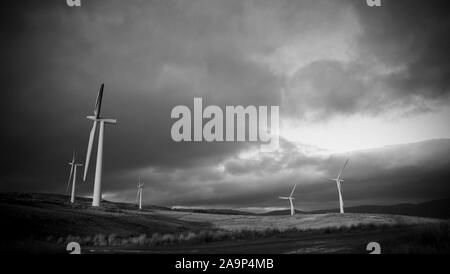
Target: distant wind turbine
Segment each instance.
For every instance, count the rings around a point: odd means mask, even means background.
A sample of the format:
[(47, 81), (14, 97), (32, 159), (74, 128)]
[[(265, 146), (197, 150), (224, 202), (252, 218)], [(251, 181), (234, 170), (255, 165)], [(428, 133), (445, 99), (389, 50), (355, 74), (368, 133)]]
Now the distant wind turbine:
[(102, 168), (103, 149), (104, 129), (104, 124), (116, 124), (118, 120), (114, 119), (108, 119), (100, 117), (100, 113), (103, 93), (104, 84), (102, 84), (98, 94), (94, 111), (94, 116), (87, 116), (87, 120), (88, 119), (93, 121), (93, 126), (90, 133), (87, 151), (86, 158), (83, 180), (84, 181), (86, 180), (93, 143), (95, 136), (97, 124), (98, 122), (100, 125), (97, 155), (96, 170), (95, 174), (92, 206), (96, 207), (100, 206), (101, 200), (101, 190)]
[(295, 184), (294, 186), (289, 197), (279, 197), (279, 199), (289, 200), (290, 202), (291, 216), (295, 214), (295, 210), (294, 208), (293, 201), (295, 198), (293, 196), (296, 186)]
[(138, 190), (137, 194), (136, 203), (138, 204), (140, 211), (142, 208), (142, 195), (144, 183), (141, 184), (141, 179), (139, 176)]
[(343, 171), (348, 164), (349, 163), (349, 159), (348, 158), (340, 170), (338, 170), (338, 174), (336, 178), (335, 179), (327, 178), (323, 178), (329, 180), (334, 181), (336, 182), (339, 195), (340, 211), (340, 213), (344, 213), (344, 204), (342, 194), (342, 182), (344, 182), (344, 180), (340, 178), (343, 172)]
[(75, 199), (75, 193), (76, 181), (77, 167), (80, 166), (84, 166), (81, 164), (76, 163), (76, 152), (74, 149), (73, 153), (73, 157), (72, 160), (73, 161), (68, 164), (71, 166), (70, 173), (66, 189), (66, 193), (68, 192), (70, 184), (71, 179), (73, 178), (72, 183), (71, 198), (70, 202), (73, 203), (74, 203)]

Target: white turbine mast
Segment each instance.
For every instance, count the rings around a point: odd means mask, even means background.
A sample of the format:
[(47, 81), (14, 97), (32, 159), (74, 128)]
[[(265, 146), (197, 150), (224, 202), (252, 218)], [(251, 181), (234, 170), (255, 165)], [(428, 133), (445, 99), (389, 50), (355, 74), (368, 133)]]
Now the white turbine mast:
[(291, 216), (295, 214), (295, 210), (294, 208), (293, 201), (295, 198), (293, 196), (296, 186), (297, 185), (294, 185), (290, 195), (289, 197), (279, 197), (279, 199), (289, 200), (290, 202), (290, 212)]
[(72, 183), (71, 196), (70, 202), (73, 203), (75, 202), (75, 195), (76, 181), (77, 167), (79, 166), (83, 166), (82, 164), (76, 163), (76, 152), (74, 148), (72, 162), (68, 163), (71, 166), (70, 173), (66, 189), (66, 194), (69, 190), (69, 188), (71, 179), (72, 179)]
[(324, 178), (328, 180), (334, 181), (336, 182), (339, 196), (340, 212), (340, 213), (344, 213), (344, 205), (342, 193), (342, 185), (344, 181), (341, 177), (344, 170), (348, 164), (349, 163), (349, 159), (348, 158), (340, 170), (338, 170), (338, 172), (337, 177), (333, 179), (331, 178)]
[(137, 194), (136, 203), (139, 207), (139, 210), (143, 209), (142, 208), (142, 201), (143, 189), (144, 183), (141, 184), (141, 177), (139, 177), (138, 190)]
[(104, 84), (102, 84), (98, 94), (94, 111), (94, 116), (87, 116), (86, 118), (93, 121), (93, 126), (90, 133), (86, 157), (85, 167), (84, 172), (83, 181), (85, 181), (87, 175), (91, 153), (96, 131), (97, 123), (100, 125), (99, 134), (97, 153), (96, 169), (95, 173), (94, 186), (92, 206), (96, 207), (100, 206), (102, 193), (101, 192), (102, 167), (103, 151), (104, 127), (105, 124), (116, 124), (118, 120), (114, 119), (107, 119), (100, 116), (101, 105), (102, 101), (103, 94)]

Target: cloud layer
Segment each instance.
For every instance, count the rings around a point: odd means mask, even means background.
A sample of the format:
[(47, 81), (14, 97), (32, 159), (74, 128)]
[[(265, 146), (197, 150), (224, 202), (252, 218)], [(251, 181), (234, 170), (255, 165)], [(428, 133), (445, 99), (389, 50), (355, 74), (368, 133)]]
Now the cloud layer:
[[(317, 147), (282, 138), (281, 149), (277, 153), (261, 155), (255, 152), (256, 146), (250, 143), (174, 143), (170, 137), (170, 110), (177, 105), (192, 106), (194, 97), (202, 97), (205, 105), (280, 105), (282, 119), (319, 124), (356, 115), (365, 115), (377, 118), (388, 114), (414, 116), (426, 112), (436, 112), (449, 106), (449, 62), (447, 55), (450, 27), (445, 1), (385, 1), (383, 8), (368, 8), (363, 1), (209, 1), (84, 1), (82, 8), (68, 8), (62, 0), (41, 3), (19, 1), (6, 8), (5, 23), (0, 27), (5, 38), (0, 55), (3, 61), (4, 88), (1, 113), (3, 154), (0, 191), (64, 191), (68, 163), (74, 146), (79, 152), (80, 160), (84, 157), (90, 124), (84, 117), (92, 113), (97, 90), (103, 81), (106, 85), (102, 112), (105, 116), (119, 119), (119, 124), (105, 128), (105, 196), (133, 201), (138, 175), (144, 176), (148, 190), (145, 202), (162, 204), (248, 206), (279, 203), (272, 198), (299, 181), (298, 196), (312, 208), (333, 202), (335, 191), (332, 185), (317, 180), (317, 176), (332, 173), (347, 155), (331, 155)], [(363, 152), (351, 155), (353, 169), (349, 170), (350, 183), (345, 186), (346, 197), (353, 202), (395, 200), (428, 199), (449, 193), (441, 178), (448, 178), (448, 158), (440, 153), (448, 148), (446, 140), (422, 146), (399, 165), (394, 156), (407, 154), (419, 144), (383, 151)], [(90, 195), (92, 186), (91, 182), (79, 186), (83, 194)], [(432, 178), (433, 183), (422, 184), (424, 178)], [(419, 169), (413, 161), (423, 162)]]

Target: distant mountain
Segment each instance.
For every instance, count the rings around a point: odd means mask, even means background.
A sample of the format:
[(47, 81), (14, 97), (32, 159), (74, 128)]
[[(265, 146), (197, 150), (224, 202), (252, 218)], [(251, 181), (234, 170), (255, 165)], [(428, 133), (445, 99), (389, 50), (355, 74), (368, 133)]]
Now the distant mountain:
[(183, 208), (179, 208), (175, 209), (171, 209), (174, 211), (187, 212), (199, 213), (210, 214), (215, 214), (234, 215), (258, 215), (253, 213), (242, 211), (230, 209), (201, 209)]
[[(259, 215), (268, 216), (285, 215), (290, 215), (290, 209), (285, 209), (287, 210), (281, 210), (271, 211), (259, 214)], [(295, 210), (296, 214), (305, 214), (308, 212), (301, 211), (299, 210)]]
[[(347, 207), (345, 208), (345, 212), (352, 213), (369, 213), (386, 214), (390, 214), (412, 216), (446, 219), (450, 219), (450, 199), (443, 199), (437, 200), (415, 204), (408, 203), (386, 206), (367, 205), (363, 206)], [(325, 213), (338, 212), (338, 209), (331, 209), (327, 210), (321, 210), (309, 212), (307, 213), (318, 214)]]

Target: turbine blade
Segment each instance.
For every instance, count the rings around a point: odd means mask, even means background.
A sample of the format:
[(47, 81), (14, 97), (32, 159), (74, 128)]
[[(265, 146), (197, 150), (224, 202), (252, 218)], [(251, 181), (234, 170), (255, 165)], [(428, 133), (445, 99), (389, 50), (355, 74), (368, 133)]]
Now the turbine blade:
[(291, 198), (295, 190), (296, 186), (296, 184), (295, 184), (290, 195)]
[(138, 189), (136, 200), (136, 203), (138, 203), (139, 196), (140, 192), (140, 189)]
[(96, 103), (94, 111), (94, 115), (96, 119), (98, 119), (100, 115), (102, 99), (103, 94), (104, 84), (102, 83), (101, 87), (98, 94), (96, 101)]
[(92, 150), (93, 143), (95, 135), (97, 122), (95, 120), (94, 123), (90, 133), (88, 145), (86, 157), (84, 173), (83, 180), (84, 182), (86, 179), (87, 173), (89, 165), (90, 158)]
[(348, 158), (339, 172), (337, 179), (338, 177), (338, 180), (341, 176), (343, 171), (347, 165), (349, 161), (349, 160)]
[(290, 199), (290, 197), (279, 197), (279, 199)]
[(75, 166), (71, 165), (71, 168), (69, 177), (66, 189), (66, 193), (68, 193), (71, 179), (73, 174), (74, 167)]

